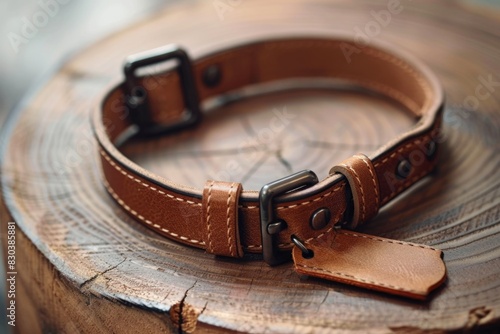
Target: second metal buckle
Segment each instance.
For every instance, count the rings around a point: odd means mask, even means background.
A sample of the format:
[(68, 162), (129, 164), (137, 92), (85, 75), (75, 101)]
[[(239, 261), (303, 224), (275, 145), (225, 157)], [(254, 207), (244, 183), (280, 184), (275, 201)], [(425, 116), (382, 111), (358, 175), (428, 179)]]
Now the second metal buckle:
[(267, 184), (262, 187), (259, 194), (260, 212), (261, 235), (263, 258), (265, 262), (272, 266), (286, 262), (291, 259), (291, 253), (288, 251), (280, 251), (278, 247), (277, 238), (278, 234), (287, 227), (286, 222), (282, 220), (276, 220), (273, 208), (273, 199), (277, 196), (293, 190), (307, 186), (311, 186), (319, 182), (315, 173), (309, 170), (304, 170)]
[[(169, 45), (165, 47), (152, 50), (142, 54), (134, 55), (129, 57), (124, 67), (124, 72), (126, 80), (127, 98), (127, 105), (132, 111), (131, 116), (132, 120), (139, 128), (141, 135), (157, 135), (183, 129), (196, 124), (201, 118), (201, 113), (199, 105), (199, 100), (196, 88), (190, 59), (186, 52), (175, 45)], [(135, 71), (140, 68), (169, 60), (176, 60), (179, 62), (178, 71), (181, 83), (184, 101), (186, 108), (180, 120), (171, 124), (156, 124), (152, 121), (149, 108), (147, 92), (142, 86), (137, 89)]]

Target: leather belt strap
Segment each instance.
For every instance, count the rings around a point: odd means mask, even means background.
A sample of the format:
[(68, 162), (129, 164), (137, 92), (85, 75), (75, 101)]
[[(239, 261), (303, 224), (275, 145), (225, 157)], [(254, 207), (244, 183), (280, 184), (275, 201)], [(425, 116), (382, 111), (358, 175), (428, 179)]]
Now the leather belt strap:
[[(101, 106), (95, 111), (93, 122), (101, 159), (106, 188), (119, 205), (138, 221), (168, 238), (224, 256), (241, 257), (245, 253), (264, 253), (264, 258), (270, 263), (278, 263), (282, 255), (293, 246), (290, 236), (295, 235), (306, 241), (318, 239), (337, 224), (353, 228), (373, 217), (381, 207), (434, 169), (436, 162), (436, 137), (439, 131), (443, 106), (443, 93), (435, 77), (426, 67), (409, 55), (384, 45), (357, 47), (353, 41), (341, 38), (292, 38), (276, 40), (267, 40), (239, 46), (206, 56), (192, 62), (182, 50), (172, 46), (130, 58), (125, 68), (126, 81), (112, 89), (104, 98)], [(297, 78), (328, 78), (341, 80), (382, 95), (400, 104), (419, 120), (414, 128), (391, 141), (371, 156), (357, 155), (334, 167), (331, 174), (319, 182), (313, 172), (301, 172), (264, 186), (260, 192), (241, 190), (241, 184), (209, 181), (203, 190), (184, 186), (154, 174), (131, 161), (120, 152), (118, 145), (131, 127), (139, 128), (138, 135), (157, 135), (187, 128), (200, 120), (200, 102), (253, 85)], [(176, 68), (153, 76), (141, 77), (135, 74), (139, 67), (175, 58), (180, 65)], [(350, 63), (346, 59), (346, 53), (355, 50), (349, 55)]]

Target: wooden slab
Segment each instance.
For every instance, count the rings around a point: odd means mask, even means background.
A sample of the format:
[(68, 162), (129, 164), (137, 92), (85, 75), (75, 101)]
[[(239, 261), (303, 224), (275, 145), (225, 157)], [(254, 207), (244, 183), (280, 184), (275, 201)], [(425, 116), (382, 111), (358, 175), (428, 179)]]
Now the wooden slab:
[[(120, 78), (124, 56), (173, 42), (183, 45), (193, 57), (226, 45), (277, 35), (355, 33), (377, 23), (372, 13), (385, 9), (388, 1), (276, 1), (220, 1), (229, 6), (221, 17), (211, 1), (194, 1), (171, 7), (151, 19), (92, 46), (69, 61), (16, 114), (2, 133), (2, 225), (15, 220), (17, 229), (18, 332), (165, 332), (177, 331), (168, 312), (177, 304), (183, 309), (183, 330), (205, 332), (274, 332), (291, 333), (345, 331), (376, 332), (473, 330), (498, 326), (500, 322), (500, 146), (500, 25), (493, 15), (470, 11), (454, 2), (417, 4), (402, 2), (402, 9), (370, 37), (398, 44), (429, 64), (443, 83), (447, 97), (441, 164), (436, 174), (420, 183), (363, 228), (366, 233), (431, 245), (443, 249), (450, 279), (428, 302), (417, 302), (334, 283), (297, 276), (289, 264), (271, 268), (259, 260), (236, 261), (220, 258), (168, 241), (133, 221), (112, 201), (101, 184), (96, 148), (89, 125), (89, 113), (100, 93)], [(152, 142), (129, 145), (125, 150), (131, 158), (159, 174), (199, 188), (208, 176), (221, 175), (244, 181), (245, 189), (257, 190), (266, 182), (308, 167), (324, 177), (331, 166), (354, 152), (368, 153), (410, 126), (413, 121), (396, 107), (381, 99), (356, 93), (316, 89), (274, 94), (230, 104), (211, 113), (192, 136), (179, 135)], [(284, 130), (276, 133), (265, 132), (275, 109), (293, 114)], [(243, 138), (232, 138), (235, 127), (245, 130)], [(234, 161), (239, 168), (228, 168), (227, 161)]]

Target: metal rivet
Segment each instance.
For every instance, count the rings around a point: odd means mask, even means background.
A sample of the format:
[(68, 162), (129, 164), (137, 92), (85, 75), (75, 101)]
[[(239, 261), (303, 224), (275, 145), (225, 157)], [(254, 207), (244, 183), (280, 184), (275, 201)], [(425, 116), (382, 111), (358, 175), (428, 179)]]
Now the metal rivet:
[(320, 208), (313, 213), (310, 220), (310, 225), (313, 230), (318, 230), (322, 229), (327, 226), (328, 223), (330, 222), (331, 216), (330, 210), (326, 208)]
[(407, 178), (411, 172), (412, 168), (412, 167), (411, 163), (407, 160), (401, 160), (397, 167), (397, 176), (401, 178)]
[(204, 70), (202, 78), (203, 79), (203, 83), (208, 87), (213, 87), (219, 84), (221, 80), (222, 76), (221, 70), (219, 66), (219, 65), (214, 64), (209, 66)]
[(426, 155), (428, 159), (432, 159), (434, 156), (437, 150), (437, 145), (435, 141), (430, 141), (426, 146), (426, 150), (425, 155)]

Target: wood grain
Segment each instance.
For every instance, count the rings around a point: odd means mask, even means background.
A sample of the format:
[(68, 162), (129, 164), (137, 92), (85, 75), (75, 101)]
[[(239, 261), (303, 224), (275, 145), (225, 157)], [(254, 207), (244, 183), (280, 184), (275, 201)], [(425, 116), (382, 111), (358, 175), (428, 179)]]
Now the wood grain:
[[(403, 332), (477, 330), (500, 325), (500, 171), (500, 86), (483, 82), (499, 82), (500, 24), (492, 19), (472, 13), (451, 2), (416, 4), (403, 2), (403, 8), (374, 38), (399, 44), (430, 65), (444, 85), (447, 97), (442, 154), (439, 170), (382, 211), (376, 219), (362, 228), (365, 233), (431, 245), (443, 249), (449, 278), (445, 286), (423, 303), (296, 275), (290, 264), (271, 268), (256, 258), (239, 261), (220, 258), (168, 241), (133, 221), (112, 201), (101, 184), (95, 144), (89, 125), (89, 112), (101, 92), (118, 79), (124, 56), (172, 42), (182, 44), (194, 57), (229, 44), (273, 35), (351, 33), (374, 19), (370, 11), (386, 8), (386, 1), (277, 1), (240, 1), (220, 19), (211, 2), (193, 1), (170, 8), (145, 22), (94, 45), (69, 61), (24, 105), (2, 134), (2, 200), (6, 209), (2, 216), (3, 229), (8, 219), (18, 223), (19, 316), (30, 332), (175, 332), (169, 312), (191, 309), (184, 318), (197, 321), (195, 331), (277, 332), (290, 333), (345, 331)], [(190, 136), (182, 134), (145, 143), (133, 143), (124, 149), (127, 155), (156, 173), (199, 188), (208, 176), (228, 175), (238, 181), (243, 180), (245, 189), (257, 190), (266, 182), (304, 168), (312, 169), (322, 176), (337, 162), (355, 152), (370, 152), (411, 125), (413, 120), (387, 101), (353, 92), (318, 89), (278, 93), (245, 100), (212, 111)], [(282, 131), (274, 133), (265, 132), (275, 109), (293, 114)], [(227, 137), (237, 128), (243, 129), (241, 138)], [(232, 161), (241, 168), (229, 168), (227, 162)]]

